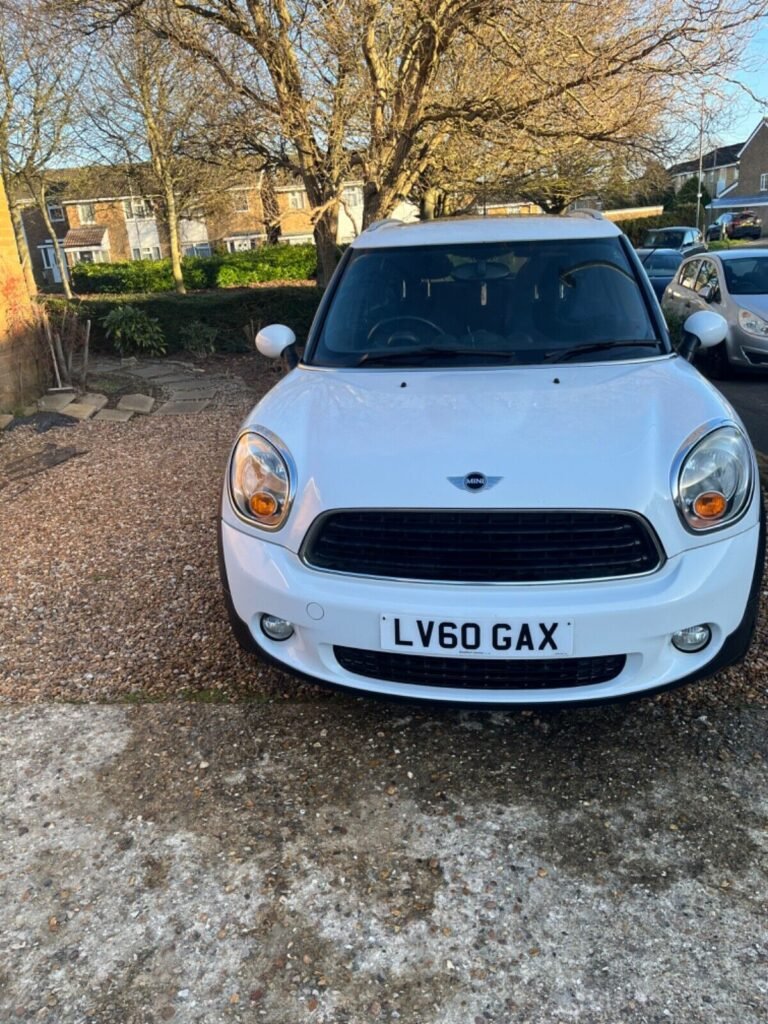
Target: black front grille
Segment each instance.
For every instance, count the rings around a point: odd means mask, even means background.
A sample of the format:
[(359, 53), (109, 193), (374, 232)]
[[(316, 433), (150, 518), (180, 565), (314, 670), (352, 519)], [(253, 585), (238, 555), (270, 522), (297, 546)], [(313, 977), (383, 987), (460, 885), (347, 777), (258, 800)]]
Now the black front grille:
[(400, 579), (472, 583), (517, 583), (584, 580), (628, 576), (650, 572), (661, 564), (662, 554), (648, 524), (641, 517), (622, 511), (501, 510), (485, 511), (441, 510), (378, 510), (340, 510), (322, 515), (310, 529), (301, 552), (308, 565), (329, 571)]
[(340, 666), (357, 675), (393, 682), (425, 686), (491, 690), (496, 689), (528, 689), (532, 690), (579, 687), (603, 683), (618, 677), (626, 663), (626, 655), (534, 660), (509, 660), (470, 658), (450, 658), (410, 655), (335, 646), (333, 651)]

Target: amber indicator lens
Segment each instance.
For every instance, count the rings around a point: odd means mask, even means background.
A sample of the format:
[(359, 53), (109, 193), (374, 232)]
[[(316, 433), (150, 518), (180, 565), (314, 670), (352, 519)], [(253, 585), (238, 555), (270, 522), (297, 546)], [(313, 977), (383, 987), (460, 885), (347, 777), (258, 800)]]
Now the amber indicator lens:
[(258, 491), (250, 497), (249, 503), (253, 515), (267, 517), (274, 515), (278, 507), (277, 501), (273, 495), (267, 492), (262, 491)]
[(715, 491), (709, 491), (701, 494), (693, 501), (693, 510), (700, 519), (712, 520), (720, 518), (725, 512), (727, 508), (727, 501), (725, 497), (722, 493)]

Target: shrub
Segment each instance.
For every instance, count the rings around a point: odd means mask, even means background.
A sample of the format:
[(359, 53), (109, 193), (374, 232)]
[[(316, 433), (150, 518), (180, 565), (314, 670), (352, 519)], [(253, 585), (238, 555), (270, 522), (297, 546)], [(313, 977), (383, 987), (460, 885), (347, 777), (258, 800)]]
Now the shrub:
[[(279, 244), (262, 246), (254, 250), (238, 253), (223, 253), (208, 257), (185, 257), (182, 261), (182, 270), (185, 286), (191, 290), (210, 288), (240, 286), (279, 280), (306, 280), (315, 276), (317, 264), (316, 249), (312, 244), (295, 245)], [(153, 261), (123, 261), (106, 264), (79, 264), (72, 268), (72, 278), (76, 292), (95, 294), (126, 294), (167, 292), (174, 289), (170, 260)]]
[(696, 207), (682, 206), (655, 217), (631, 219), (617, 222), (617, 226), (623, 231), (634, 246), (641, 244), (646, 232), (656, 228), (678, 226), (694, 226), (696, 221)]
[(122, 355), (137, 353), (145, 355), (160, 355), (166, 353), (166, 342), (159, 322), (141, 309), (125, 304), (117, 306), (102, 319), (106, 336), (111, 339), (116, 350)]
[[(181, 350), (186, 344), (185, 328), (191, 320), (201, 322), (216, 329), (216, 350), (220, 352), (251, 352), (252, 348), (243, 329), (252, 323), (255, 329), (270, 323), (287, 323), (294, 329), (300, 341), (305, 339), (321, 295), (320, 289), (302, 284), (287, 284), (253, 289), (226, 289), (194, 292), (184, 295), (168, 292), (152, 295), (132, 295), (128, 302), (159, 323), (169, 351)], [(123, 307), (126, 301), (123, 297), (103, 295), (76, 300), (74, 304), (80, 316), (93, 322), (92, 342), (94, 351), (108, 347), (103, 320), (112, 310)]]
[(214, 326), (195, 319), (185, 323), (179, 328), (178, 335), (179, 340), (186, 351), (194, 355), (210, 355), (216, 351), (216, 340), (218, 336), (218, 329)]

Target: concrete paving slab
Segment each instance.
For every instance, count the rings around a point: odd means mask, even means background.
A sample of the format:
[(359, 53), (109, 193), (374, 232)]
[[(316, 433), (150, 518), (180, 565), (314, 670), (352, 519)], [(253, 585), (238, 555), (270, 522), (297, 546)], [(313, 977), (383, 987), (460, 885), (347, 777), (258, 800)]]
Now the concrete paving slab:
[(160, 415), (174, 415), (193, 414), (201, 412), (210, 404), (207, 400), (171, 400), (160, 407), (155, 414)]
[(85, 406), (93, 406), (97, 413), (101, 409), (103, 409), (105, 405), (110, 399), (105, 394), (101, 394), (97, 391), (88, 391), (87, 394), (82, 395), (79, 402)]
[(68, 405), (74, 402), (76, 397), (74, 392), (56, 392), (44, 395), (39, 401), (38, 406), (39, 411), (50, 411), (57, 412), (61, 411)]
[(117, 408), (121, 410), (146, 414), (150, 412), (155, 404), (154, 398), (141, 394), (130, 394), (122, 397), (117, 404)]
[(0, 414), (0, 431), (4, 430), (13, 420), (14, 416), (10, 414)]
[(99, 410), (94, 419), (98, 421), (121, 422), (128, 422), (134, 415), (133, 411), (118, 409), (105, 409)]
[(36, 403), (32, 403), (23, 407), (22, 412), (22, 417), (27, 417), (32, 415), (38, 412), (38, 407)]
[(170, 392), (170, 398), (174, 401), (207, 401), (213, 399), (217, 393), (217, 389), (215, 388), (207, 388), (181, 389), (173, 388)]
[(97, 410), (95, 406), (78, 402), (73, 402), (61, 410), (62, 414), (80, 420), (86, 420), (90, 418), (95, 414)]
[(106, 395), (99, 393), (86, 393), (78, 400), (81, 404), (93, 406), (96, 411), (98, 411), (106, 406), (108, 402), (108, 399)]

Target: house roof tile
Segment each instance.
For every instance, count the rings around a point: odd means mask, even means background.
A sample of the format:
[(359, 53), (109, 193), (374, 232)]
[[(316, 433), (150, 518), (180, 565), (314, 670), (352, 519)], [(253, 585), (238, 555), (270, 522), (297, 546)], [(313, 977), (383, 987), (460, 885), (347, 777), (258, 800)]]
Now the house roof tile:
[(63, 245), (65, 249), (102, 246), (107, 229), (105, 226), (89, 226), (69, 229), (64, 238)]

